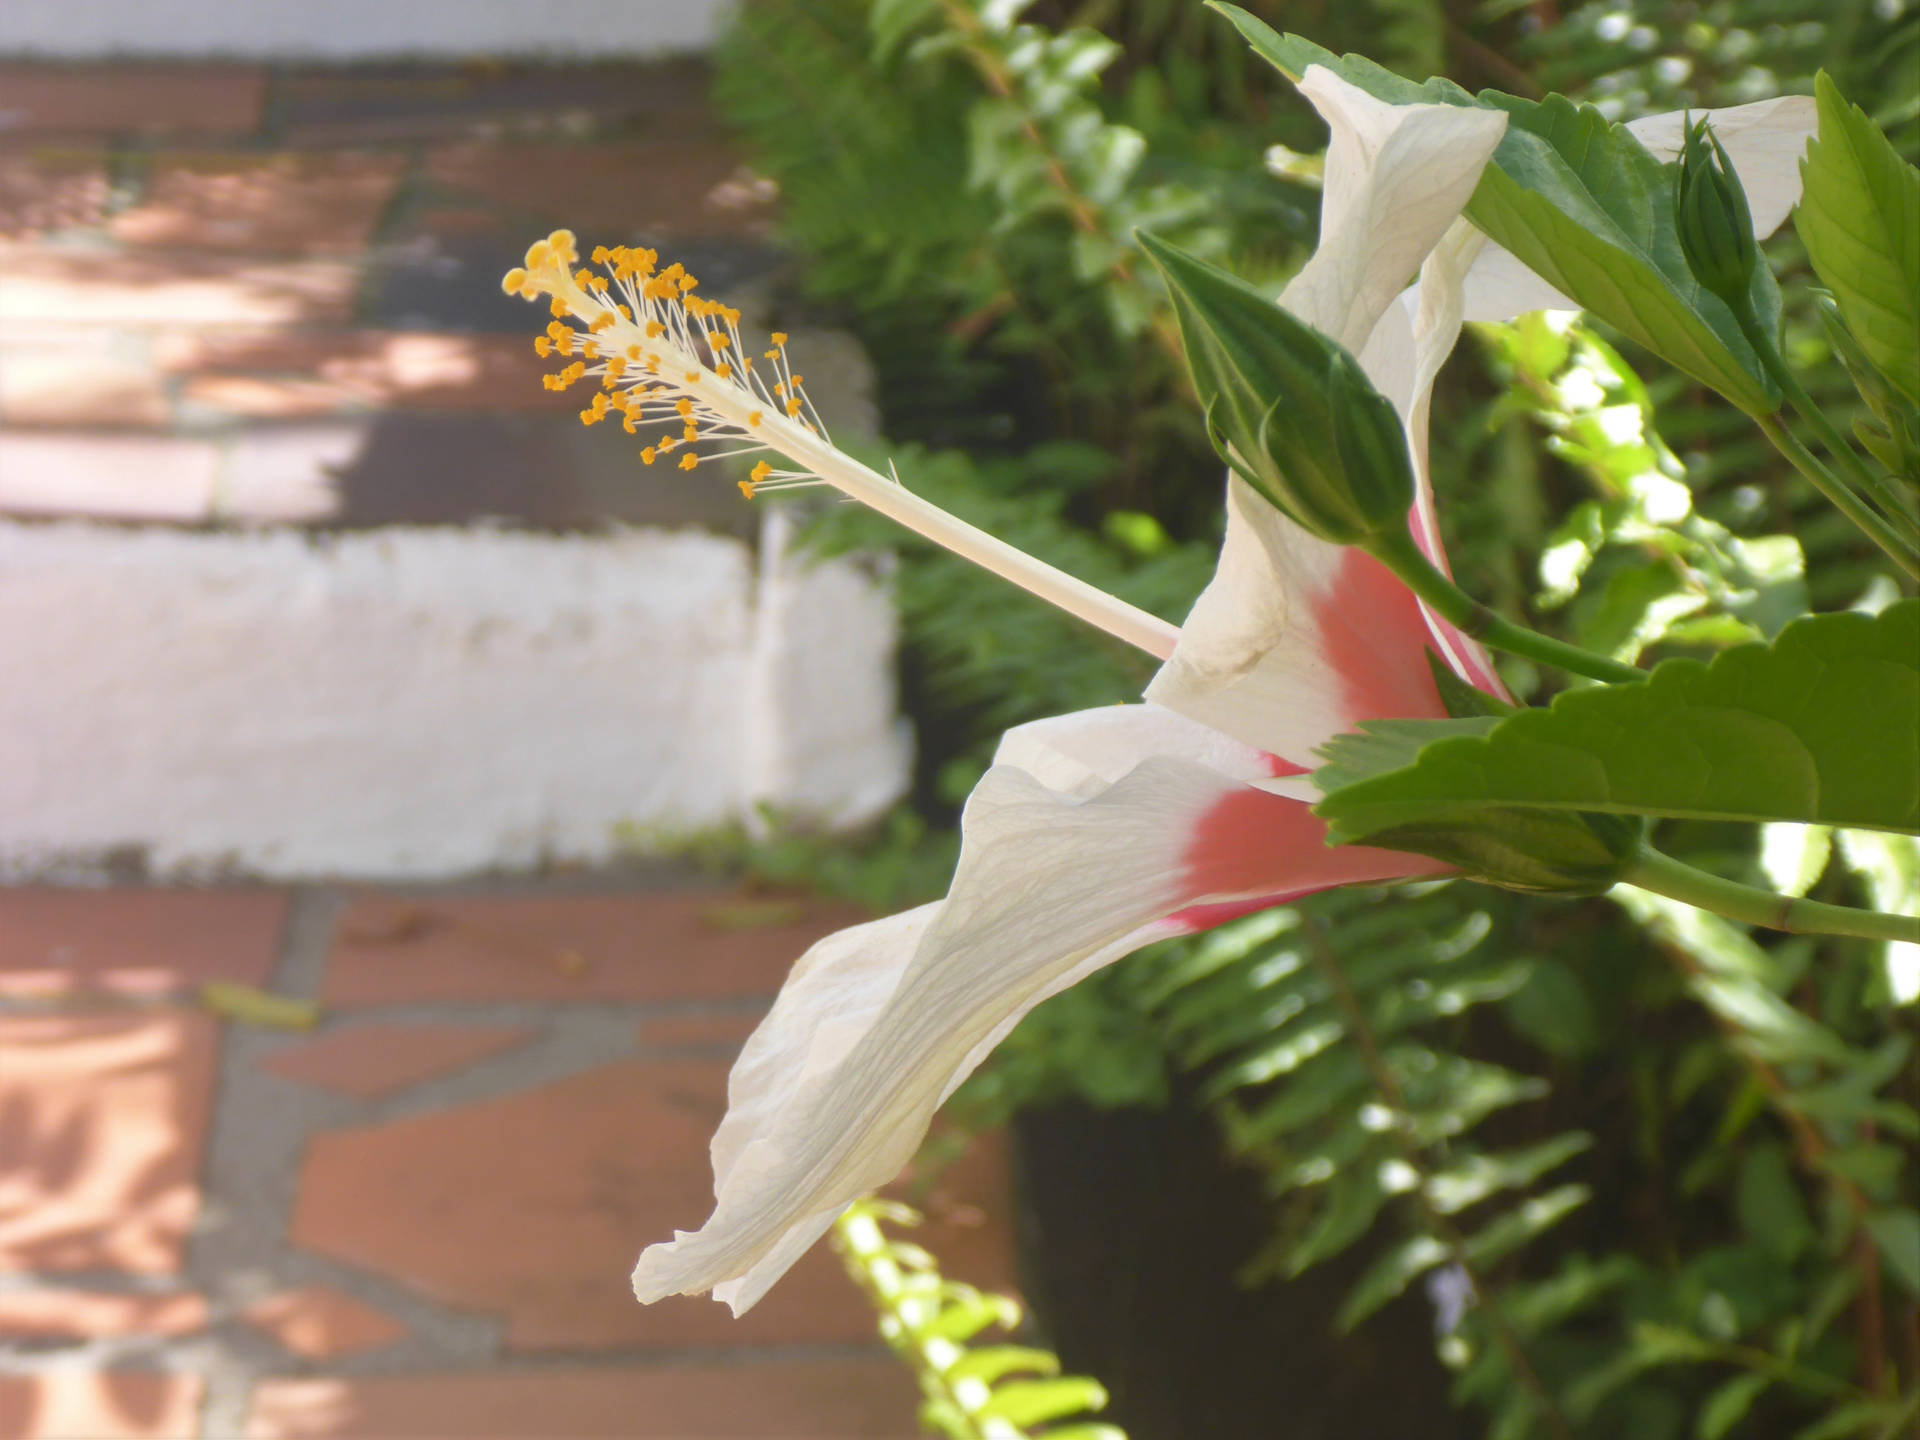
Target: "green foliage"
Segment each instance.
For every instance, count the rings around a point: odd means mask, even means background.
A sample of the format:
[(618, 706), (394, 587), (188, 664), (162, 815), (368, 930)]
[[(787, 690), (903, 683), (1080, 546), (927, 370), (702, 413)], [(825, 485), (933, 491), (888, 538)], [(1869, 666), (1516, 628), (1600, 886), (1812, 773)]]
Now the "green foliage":
[[(1333, 894), (1139, 956), (1040, 1007), (956, 1099), (984, 1119), (1067, 1094), (1111, 1104), (1158, 1103), (1179, 1069), (1273, 1196), (1274, 1238), (1247, 1273), (1268, 1280), (1366, 1243), (1385, 1247), (1350, 1311), (1437, 1296), (1458, 1395), (1498, 1437), (1893, 1434), (1916, 1413), (1895, 1366), (1865, 1389), (1865, 1235), (1889, 1324), (1906, 1293), (1900, 1267), (1912, 1221), (1914, 1071), (1899, 1047), (1920, 973), (1897, 945), (1766, 939), (1651, 897), (1566, 904), (1460, 885), (1393, 895)], [(1128, 230), (1167, 202), (1173, 239), (1273, 290), (1312, 238), (1311, 162), (1262, 174), (1265, 147), (1313, 148), (1314, 121), (1203, 7), (1145, 0), (1082, 5), (866, 0), (755, 0), (722, 58), (722, 93), (758, 163), (782, 188), (807, 304), (831, 306), (875, 352), (887, 435), (916, 489), (1017, 544), (1169, 618), (1179, 618), (1211, 568), (1220, 470), (1183, 382), (1169, 314)], [(1501, 608), (1622, 658), (1712, 655), (1775, 635), (1808, 608), (1882, 610), (1895, 596), (1859, 543), (1729, 410), (1645, 356), (1636, 312), (1613, 332), (1547, 315), (1480, 330), (1484, 367), (1456, 361), (1435, 393), (1432, 466), (1456, 575)], [(1536, 27), (1537, 6), (1447, 12), (1421, 0), (1286, 13), (1332, 52), (1362, 45), (1413, 84), (1441, 70), (1526, 95), (1566, 89), (1609, 121), (1808, 88), (1823, 64), (1909, 149), (1920, 92), (1912, 19), (1811, 0), (1603, 0)], [(915, 817), (844, 865), (816, 838), (738, 841), (756, 871), (899, 903), (932, 893), (953, 851), (943, 824), (1007, 723), (1137, 696), (1145, 666), (1011, 589), (844, 506), (815, 531), (829, 549), (896, 549), (906, 686), (929, 761)], [(1628, 231), (1671, 192), (1598, 118), (1561, 103), (1516, 107), (1515, 144), (1557, 184), (1597, 184), (1596, 220)], [(1770, 866), (1813, 894), (1896, 910), (1920, 906), (1920, 842), (1883, 831), (1798, 831), (1771, 842)], [(1783, 348), (1818, 398), (1854, 405), (1833, 351), (1854, 362), (1882, 465), (1908, 475), (1911, 408), (1839, 325), (1830, 341), (1790, 286)], [(1749, 829), (1684, 820), (1661, 843), (1718, 872), (1760, 875)], [(1633, 260), (1661, 313), (1691, 306), (1663, 240)], [(1536, 694), (1541, 676), (1520, 662), (1503, 666), (1516, 695)], [(1787, 275), (1800, 263), (1790, 234), (1768, 252)]]
[(1012, 1334), (1021, 1325), (1022, 1311), (1017, 1300), (944, 1278), (934, 1257), (921, 1247), (890, 1238), (882, 1224), (916, 1226), (922, 1217), (905, 1205), (868, 1198), (848, 1208), (833, 1225), (833, 1244), (850, 1276), (876, 1310), (881, 1336), (918, 1377), (922, 1393), (920, 1420), (927, 1433), (956, 1440), (1127, 1440), (1119, 1427), (1086, 1418), (1107, 1405), (1107, 1391), (1092, 1379), (1062, 1374), (1059, 1361), (1050, 1351), (1009, 1341), (980, 1341), (990, 1329)]
[(1913, 831), (1920, 828), (1920, 777), (1909, 762), (1920, 725), (1920, 601), (1902, 601), (1871, 617), (1851, 613), (1796, 620), (1773, 642), (1734, 647), (1707, 664), (1683, 658), (1664, 661), (1639, 684), (1588, 688), (1561, 694), (1549, 709), (1527, 709), (1505, 719), (1374, 722), (1325, 746), (1328, 764), (1315, 774), (1327, 798), (1316, 808), (1338, 841), (1358, 840), (1395, 827), (1432, 822), (1485, 803), (1718, 819), (1779, 820)]
[(1920, 170), (1902, 161), (1887, 139), (1859, 108), (1848, 103), (1825, 71), (1818, 79), (1819, 132), (1801, 166), (1804, 190), (1794, 220), (1815, 272), (1834, 295), (1846, 323), (1877, 370), (1911, 403), (1920, 404)]

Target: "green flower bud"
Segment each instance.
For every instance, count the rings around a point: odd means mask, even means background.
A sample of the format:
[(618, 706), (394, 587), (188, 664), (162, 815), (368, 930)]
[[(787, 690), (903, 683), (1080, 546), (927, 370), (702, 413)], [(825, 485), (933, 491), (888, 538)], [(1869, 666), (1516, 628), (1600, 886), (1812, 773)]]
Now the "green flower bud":
[(1475, 880), (1516, 891), (1573, 897), (1603, 894), (1614, 886), (1642, 848), (1647, 823), (1643, 817), (1514, 807), (1493, 807), (1391, 828), (1368, 835), (1363, 843), (1427, 855), (1457, 866)]
[(1687, 126), (1681, 155), (1674, 164), (1674, 199), (1680, 243), (1689, 268), (1702, 286), (1739, 312), (1746, 304), (1757, 253), (1750, 213), (1742, 185), (1718, 139), (1704, 120)]
[(1411, 459), (1400, 417), (1341, 345), (1302, 322), (1237, 277), (1142, 232), (1137, 237), (1162, 272), (1171, 293), (1189, 365), (1215, 447), (1241, 477), (1308, 531), (1334, 543), (1353, 544), (1405, 526), (1414, 491)]

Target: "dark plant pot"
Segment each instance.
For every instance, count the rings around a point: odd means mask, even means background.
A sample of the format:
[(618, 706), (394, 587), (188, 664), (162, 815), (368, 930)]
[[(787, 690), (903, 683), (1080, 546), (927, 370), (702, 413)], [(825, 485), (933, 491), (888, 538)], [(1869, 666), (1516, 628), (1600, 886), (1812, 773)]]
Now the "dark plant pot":
[(1433, 1354), (1432, 1308), (1418, 1285), (1352, 1335), (1333, 1334), (1333, 1316), (1357, 1276), (1398, 1235), (1391, 1231), (1296, 1279), (1244, 1290), (1234, 1275), (1273, 1233), (1275, 1214), (1248, 1172), (1222, 1159), (1211, 1120), (1176, 1097), (1165, 1111), (1098, 1111), (1076, 1103), (1021, 1113), (1014, 1124), (1018, 1234), (1023, 1279), (1035, 1320), (1069, 1372), (1097, 1377), (1114, 1397), (1105, 1416), (1139, 1440), (1465, 1440), (1476, 1432), (1477, 1418), (1454, 1409), (1447, 1398), (1448, 1375)]

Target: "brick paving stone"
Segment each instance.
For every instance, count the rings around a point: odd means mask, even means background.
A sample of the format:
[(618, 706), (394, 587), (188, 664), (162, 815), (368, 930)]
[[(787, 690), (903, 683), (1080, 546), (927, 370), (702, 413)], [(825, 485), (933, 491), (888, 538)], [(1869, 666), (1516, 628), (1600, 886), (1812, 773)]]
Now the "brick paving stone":
[(124, 995), (155, 995), (216, 979), (263, 986), (272, 972), (287, 914), (287, 896), (270, 890), (170, 890), (21, 888), (0, 890), (0, 997), (19, 998), (106, 992)]
[(199, 1207), (199, 1160), (204, 1144), (215, 1058), (216, 1026), (204, 1015), (158, 1009), (130, 1015), (0, 1014), (0, 1053), (8, 1057), (0, 1079), (0, 1151), (10, 1162), (0, 1174), (0, 1272), (56, 1272), (86, 1270), (174, 1273), (180, 1269), (185, 1238)]
[(218, 332), (170, 331), (155, 346), (157, 369), (184, 376), (184, 397), (192, 404), (250, 418), (280, 418), (360, 408), (386, 407), (479, 412), (514, 411), (573, 415), (583, 404), (579, 394), (552, 393), (540, 384), (543, 367), (526, 336), (375, 331), (323, 331), (250, 330)]
[(110, 436), (81, 431), (0, 432), (0, 511), (4, 513), (199, 522), (211, 514), (218, 468), (218, 449), (211, 442), (167, 436)]
[(392, 199), (408, 162), (403, 155), (367, 152), (164, 154), (153, 157), (147, 189), (140, 202), (111, 219), (110, 233), (124, 244), (308, 255), (351, 254), (364, 247)]
[(721, 1047), (735, 1052), (758, 1025), (765, 1012), (757, 1010), (751, 1013), (669, 1015), (646, 1019), (638, 1028), (636, 1040), (643, 1047)]
[(739, 1320), (708, 1298), (681, 1297), (643, 1308), (632, 1296), (628, 1276), (642, 1246), (704, 1220), (712, 1200), (707, 1144), (724, 1108), (725, 1063), (709, 1060), (625, 1061), (519, 1093), (374, 1126), (326, 1132), (309, 1140), (289, 1232), (294, 1245), (379, 1273), (445, 1302), (503, 1316), (511, 1349), (541, 1351), (647, 1345), (761, 1344), (775, 1341), (860, 1342), (873, 1335), (873, 1317), (828, 1250), (819, 1246), (760, 1305)]
[[(0, 147), (0, 239), (17, 239), (48, 231), (96, 226), (101, 223), (110, 191), (105, 152), (95, 147), (14, 144)], [(4, 106), (4, 90), (0, 90), (0, 106)]]
[(321, 994), (330, 1007), (355, 1007), (458, 999), (473, 1002), (709, 999), (773, 994), (792, 964), (816, 938), (866, 917), (851, 907), (815, 901), (764, 901), (724, 890), (643, 895), (450, 898), (418, 901), (367, 898), (355, 902), (338, 925)]
[(59, 1369), (38, 1374), (0, 1376), (0, 1436), (7, 1440), (196, 1440), (202, 1380), (198, 1375), (149, 1371), (94, 1371)]
[(356, 1025), (289, 1048), (274, 1051), (259, 1062), (261, 1069), (275, 1075), (362, 1100), (381, 1099), (426, 1079), (451, 1072), (521, 1045), (538, 1033), (537, 1027), (374, 1024)]
[(58, 327), (46, 322), (8, 324), (0, 334), (0, 424), (11, 426), (162, 427), (172, 418), (165, 377), (142, 352), (135, 339), (101, 327)]
[(553, 65), (492, 63), (461, 66), (398, 64), (293, 72), (283, 79), (278, 97), (282, 129), (290, 144), (330, 144), (448, 138), (477, 132), (529, 134), (607, 129), (651, 122), (683, 124), (688, 114), (705, 114), (709, 75), (704, 65), (689, 60), (642, 64)]
[(383, 1347), (406, 1337), (407, 1327), (383, 1312), (328, 1286), (316, 1285), (270, 1295), (245, 1308), (245, 1321), (272, 1337), (288, 1352), (310, 1360), (327, 1360)]
[(165, 252), (84, 253), (18, 244), (0, 245), (0, 328), (22, 321), (135, 325), (207, 325), (286, 324), (345, 318), (352, 306), (357, 274), (350, 264), (328, 261), (266, 261), (244, 257)]
[(42, 1289), (38, 1290), (0, 1290), (0, 1339), (82, 1341), (113, 1337), (138, 1336), (174, 1338), (202, 1331), (208, 1323), (208, 1304), (203, 1296), (191, 1293), (153, 1294), (116, 1294), (93, 1291)]
[(915, 1386), (905, 1368), (887, 1358), (802, 1361), (767, 1360), (741, 1364), (587, 1369), (543, 1369), (535, 1373), (404, 1376), (268, 1380), (255, 1389), (246, 1440), (506, 1440), (851, 1440), (914, 1440)]
[(315, 522), (333, 519), (344, 509), (343, 481), (371, 442), (372, 421), (362, 420), (305, 425), (246, 428), (226, 448), (222, 475), (214, 508), (221, 519), (268, 523)]
[(658, 237), (763, 236), (772, 209), (742, 184), (741, 156), (722, 138), (705, 134), (664, 139), (590, 145), (469, 144), (441, 147), (427, 157), (426, 172), (433, 181), (458, 194), (482, 199), (533, 226), (565, 225), (579, 232), (588, 243)]
[(179, 134), (248, 133), (260, 124), (266, 88), (266, 71), (251, 65), (158, 63), (144, 64), (74, 64), (18, 61), (0, 64), (0, 134), (116, 135), (153, 136)]

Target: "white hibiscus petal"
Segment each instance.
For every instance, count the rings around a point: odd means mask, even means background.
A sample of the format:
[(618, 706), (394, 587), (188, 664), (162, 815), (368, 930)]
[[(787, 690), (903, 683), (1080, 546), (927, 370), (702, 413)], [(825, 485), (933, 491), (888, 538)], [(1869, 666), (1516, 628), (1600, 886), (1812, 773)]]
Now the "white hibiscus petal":
[(1310, 66), (1297, 87), (1330, 125), (1319, 243), (1313, 256), (1282, 293), (1281, 304), (1358, 355), (1382, 312), (1396, 297), (1471, 196), (1484, 165), (1506, 129), (1506, 116), (1500, 112), (1436, 104), (1396, 105), (1378, 100), (1321, 66)]
[[(1324, 829), (1299, 802), (1266, 794), (1178, 752), (1221, 753), (1197, 729), (1150, 707), (1128, 707), (1024, 727), (1010, 750), (1076, 762), (1075, 787), (1133, 754), (1140, 758), (1117, 782), (1089, 793), (1059, 793), (1012, 764), (996, 764), (966, 806), (961, 863), (945, 902), (831, 935), (803, 956), (772, 1011), (748, 1043), (729, 1083), (729, 1113), (713, 1143), (716, 1207), (705, 1227), (646, 1250), (633, 1275), (641, 1300), (711, 1289), (739, 1313), (754, 1303), (855, 1197), (889, 1181), (910, 1158), (938, 1105), (1033, 1005), (1152, 939), (1191, 928), (1191, 908), (1433, 869), (1417, 857), (1324, 844)], [(1227, 757), (1242, 770), (1253, 764), (1237, 747)]]

